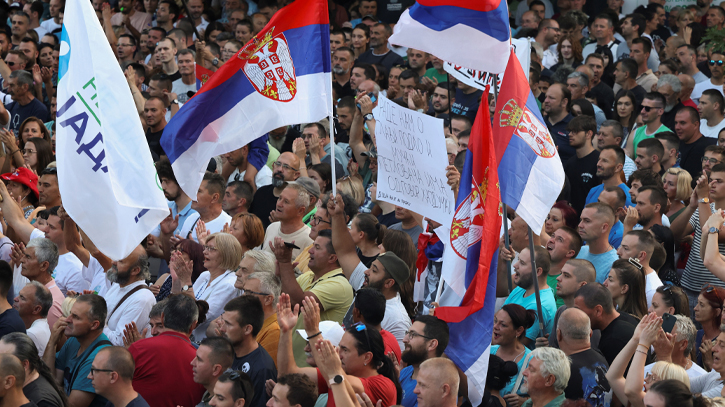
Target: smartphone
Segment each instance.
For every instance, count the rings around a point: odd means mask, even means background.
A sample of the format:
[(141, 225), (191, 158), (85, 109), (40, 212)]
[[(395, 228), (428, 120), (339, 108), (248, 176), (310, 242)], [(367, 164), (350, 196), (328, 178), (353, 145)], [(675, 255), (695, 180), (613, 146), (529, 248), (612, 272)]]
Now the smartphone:
[(285, 246), (289, 247), (288, 248), (300, 250), (301, 248), (294, 244), (295, 243), (284, 242)]
[(664, 313), (662, 316), (663, 321), (662, 325), (662, 329), (667, 333), (671, 333), (671, 332), (674, 327), (677, 320), (676, 317), (668, 313)]
[[(374, 104), (377, 100), (374, 94), (374, 93), (371, 92), (366, 95), (371, 99), (372, 104), (373, 102)], [(358, 110), (361, 110), (361, 107), (359, 103), (356, 103)]]

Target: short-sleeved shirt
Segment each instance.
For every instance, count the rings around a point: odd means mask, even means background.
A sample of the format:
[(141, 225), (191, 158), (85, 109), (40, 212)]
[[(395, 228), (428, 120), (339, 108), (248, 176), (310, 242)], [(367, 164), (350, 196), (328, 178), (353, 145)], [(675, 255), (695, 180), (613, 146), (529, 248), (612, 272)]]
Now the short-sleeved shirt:
[(548, 115), (545, 119), (545, 123), (556, 145), (562, 163), (566, 162), (570, 158), (575, 155), (575, 149), (569, 145), (568, 132), (566, 129), (573, 117), (571, 114), (567, 114), (564, 118), (555, 124), (551, 124)]
[(23, 388), (24, 395), (32, 402), (39, 406), (46, 407), (62, 407), (64, 406), (61, 398), (52, 385), (46, 378), (41, 375), (38, 378), (27, 384)]
[(401, 221), (389, 227), (389, 229), (402, 231), (409, 235), (415, 247), (417, 247), (418, 239), (419, 236), (423, 231), (422, 227), (416, 224), (415, 226), (409, 229), (404, 229)]
[(309, 226), (303, 225), (301, 228), (294, 232), (289, 234), (285, 234), (281, 232), (281, 222), (278, 221), (271, 224), (267, 227), (262, 250), (272, 253), (271, 243), (273, 243), (275, 237), (279, 237), (286, 242), (294, 242), (296, 246), (300, 247), (300, 249), (292, 249), (292, 256), (294, 258), (300, 254), (301, 249), (313, 243), (313, 240), (308, 236), (311, 230)]
[(460, 88), (456, 89), (455, 100), (451, 106), (451, 113), (466, 116), (472, 120), (474, 120), (480, 105), (480, 100), (484, 91), (478, 90), (468, 94), (465, 94)]
[(264, 320), (262, 328), (256, 338), (257, 342), (265, 349), (273, 360), (275, 365), (277, 365), (277, 354), (279, 342), (280, 328), (277, 319), (277, 314), (275, 313)]
[(417, 407), (417, 395), (413, 392), (417, 384), (417, 380), (413, 379), (412, 376), (414, 372), (414, 367), (411, 365), (404, 367), (400, 372), (400, 383), (402, 390), (402, 396), (401, 405), (404, 407)]
[[(589, 192), (584, 205), (595, 202), (598, 202), (598, 198), (601, 193), (604, 189), (604, 185), (600, 184), (592, 188)], [(618, 185), (625, 193), (626, 200), (625, 207), (634, 206), (631, 200), (631, 196), (629, 192), (629, 188), (625, 183), (621, 183)]]
[(254, 395), (249, 405), (252, 407), (261, 407), (265, 406), (269, 398), (265, 389), (265, 384), (268, 379), (276, 380), (277, 376), (277, 371), (274, 362), (268, 353), (262, 346), (258, 346), (255, 350), (244, 356), (240, 357), (235, 357), (232, 365), (232, 369), (241, 371), (248, 374), (251, 380), (254, 391)]
[(632, 317), (628, 317), (625, 313), (620, 313), (619, 317), (615, 319), (605, 328), (601, 332), (601, 338), (599, 344), (599, 349), (604, 356), (608, 364), (611, 364), (627, 343), (632, 337), (636, 326), (629, 322)]
[(717, 139), (702, 136), (694, 142), (688, 144), (681, 141), (679, 148), (680, 156), (680, 162), (679, 160), (680, 167), (687, 171), (692, 177), (694, 181), (702, 171), (702, 165), (701, 160), (704, 155), (705, 149), (709, 146), (717, 144)]
[(659, 128), (653, 133), (649, 135), (646, 131), (648, 126), (643, 126), (638, 128), (635, 132), (633, 141), (634, 153), (636, 156), (637, 148), (638, 144), (643, 140), (649, 138), (653, 138), (655, 134), (664, 132), (672, 131), (663, 124), (661, 124)]
[[(320, 318), (321, 321), (330, 320), (341, 324), (345, 314), (353, 300), (353, 291), (351, 286), (340, 267), (327, 273), (314, 281), (315, 274), (311, 271), (298, 276), (297, 281), (303, 292), (313, 292), (321, 305)], [(308, 366), (304, 350), (306, 341), (299, 335), (293, 335), (293, 345), (295, 360), (298, 366)], [(304, 321), (299, 319), (294, 330), (304, 329)]]
[(615, 249), (610, 250), (604, 253), (598, 254), (590, 254), (589, 250), (589, 246), (582, 246), (579, 253), (576, 258), (590, 261), (595, 266), (597, 277), (597, 282), (602, 283), (602, 285), (607, 278), (613, 262), (617, 260), (618, 256)]
[[(381, 399), (383, 406), (391, 406), (396, 404), (397, 398), (397, 391), (393, 381), (382, 375), (377, 375), (366, 378), (358, 378), (362, 383), (364, 389), (364, 393), (368, 395), (374, 406)], [(328, 393), (328, 402), (327, 407), (334, 407), (336, 406), (332, 392), (328, 385), (328, 383), (317, 368), (318, 390), (318, 394)]]
[[(139, 395), (125, 406), (126, 407), (150, 407), (149, 405), (143, 397), (139, 394)], [(109, 401), (106, 405), (106, 407), (116, 407)]]
[(719, 131), (725, 128), (725, 118), (718, 123), (713, 126), (708, 126), (706, 119), (701, 119), (700, 128), (700, 132), (706, 137), (717, 139), (719, 134)]
[[(725, 288), (725, 284), (705, 267), (702, 259), (698, 254), (700, 253), (701, 241), (699, 214), (699, 207), (690, 218), (689, 223), (695, 232), (691, 246), (691, 252), (696, 255), (689, 255), (681, 280), (681, 286), (686, 289), (699, 292), (705, 284), (710, 284), (719, 287)], [(725, 255), (725, 244), (719, 242), (718, 249), (721, 255)], [(710, 205), (711, 211), (715, 211), (715, 206), (713, 202)]]
[[(547, 275), (547, 285), (550, 287), (556, 287), (558, 282), (557, 283), (557, 279), (561, 274), (562, 273), (555, 275)], [(557, 295), (556, 296), (555, 290), (551, 290), (555, 292), (554, 293), (557, 309), (562, 306), (564, 305), (564, 300)]]
[(380, 55), (375, 55), (372, 48), (367, 51), (359, 56), (357, 60), (360, 63), (370, 64), (372, 65), (376, 64), (380, 64), (384, 66), (389, 70), (394, 66), (399, 65), (404, 65), (404, 61), (402, 57), (391, 50), (384, 54)]
[[(66, 394), (70, 394), (72, 390), (77, 390), (95, 394), (95, 390), (92, 385), (91, 381), (88, 377), (92, 363), (97, 353), (105, 347), (110, 346), (110, 343), (98, 346), (83, 361), (81, 358), (84, 354), (78, 355), (80, 344), (76, 337), (71, 337), (65, 343), (61, 349), (56, 355), (55, 368), (64, 372), (64, 388)], [(90, 405), (92, 407), (100, 407), (105, 406), (107, 400), (100, 395), (96, 395)], [(102, 341), (109, 341), (105, 334), (101, 334), (98, 338), (89, 345), (89, 349), (95, 346)], [(75, 372), (75, 377), (72, 383), (69, 382)]]
[(59, 256), (57, 265), (53, 272), (52, 276), (55, 280), (60, 290), (64, 295), (70, 290), (81, 293), (90, 287), (90, 283), (83, 276), (83, 272), (82, 271), (83, 265), (76, 255), (71, 252), (69, 252)]
[(35, 98), (30, 102), (23, 106), (18, 102), (14, 101), (5, 106), (10, 116), (9, 129), (17, 134), (21, 125), (24, 121), (26, 119), (30, 117), (36, 117), (44, 122), (48, 122), (50, 119), (48, 108), (39, 100)]
[(536, 299), (536, 295), (533, 293), (525, 297), (526, 291), (521, 287), (516, 287), (507, 298), (503, 305), (511, 303), (520, 305), (525, 309), (537, 311), (536, 320), (534, 324), (526, 331), (526, 337), (533, 341), (538, 337), (543, 337), (548, 333), (552, 332), (554, 319), (557, 307), (552, 288), (548, 287), (540, 290), (540, 294), (544, 326), (544, 332), (540, 332)]
[(571, 375), (565, 393), (566, 398), (571, 400), (586, 399), (592, 407), (609, 407), (611, 399), (607, 399), (607, 394), (610, 390), (610, 386), (606, 377), (609, 365), (603, 355), (596, 350), (590, 348), (586, 350), (569, 355), (571, 362)]
[(564, 163), (564, 171), (570, 183), (571, 188), (570, 201), (571, 205), (577, 213), (581, 212), (587, 200), (589, 191), (596, 186), (601, 185), (599, 177), (596, 175), (599, 156), (599, 151), (593, 150), (587, 155), (580, 158), (576, 154)]
[(22, 333), (26, 333), (25, 325), (23, 321), (19, 315), (18, 311), (13, 308), (10, 308), (0, 314), (0, 338), (5, 335), (11, 333), (18, 332)]
[[(201, 218), (197, 211), (196, 213), (190, 214), (184, 223), (181, 232), (182, 238), (187, 238), (190, 232), (190, 238), (198, 243), (198, 240), (196, 230), (197, 221)], [(232, 217), (223, 211), (214, 219), (205, 223), (206, 229), (211, 233), (221, 232), (225, 224), (231, 224)]]

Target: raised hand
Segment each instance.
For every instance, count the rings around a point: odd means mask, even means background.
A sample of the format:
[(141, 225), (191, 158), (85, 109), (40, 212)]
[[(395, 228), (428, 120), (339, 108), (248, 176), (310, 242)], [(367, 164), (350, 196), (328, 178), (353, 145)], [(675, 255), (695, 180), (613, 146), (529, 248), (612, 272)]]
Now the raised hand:
[(299, 308), (300, 308), (299, 304), (295, 305), (293, 310), (292, 308), (289, 295), (285, 293), (281, 293), (279, 298), (277, 306), (278, 320), (278, 324), (282, 333), (286, 333), (294, 329), (298, 320)]
[(276, 258), (279, 263), (292, 263), (292, 249), (286, 246), (283, 240), (279, 237), (275, 237), (273, 242), (270, 242), (270, 246)]
[(200, 219), (197, 223), (195, 228), (197, 236), (197, 239), (201, 245), (205, 245), (207, 239), (210, 234), (210, 233), (207, 229), (204, 222)]

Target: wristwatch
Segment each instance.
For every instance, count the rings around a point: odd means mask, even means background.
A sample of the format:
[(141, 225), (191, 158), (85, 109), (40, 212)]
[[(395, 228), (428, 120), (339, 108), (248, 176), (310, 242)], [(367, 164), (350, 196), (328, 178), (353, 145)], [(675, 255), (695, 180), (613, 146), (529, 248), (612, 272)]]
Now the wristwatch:
[(192, 287), (188, 285), (184, 285), (182, 288), (182, 292), (188, 291), (188, 290)]
[(213, 66), (217, 67), (219, 63), (219, 59), (215, 57), (211, 62)]
[(369, 114), (365, 114), (363, 117), (365, 121), (373, 120), (374, 118), (374, 117), (372, 113), (367, 113)]
[(705, 197), (701, 199), (697, 202), (702, 203), (709, 204), (710, 202), (710, 201), (708, 197)]
[(170, 102), (173, 104), (179, 105), (179, 103), (178, 99), (175, 99)]
[(331, 379), (329, 381), (329, 385), (341, 384), (344, 380), (344, 377), (341, 375), (336, 375)]
[(715, 227), (710, 227), (709, 230), (709, 234), (715, 234), (719, 232), (719, 229)]

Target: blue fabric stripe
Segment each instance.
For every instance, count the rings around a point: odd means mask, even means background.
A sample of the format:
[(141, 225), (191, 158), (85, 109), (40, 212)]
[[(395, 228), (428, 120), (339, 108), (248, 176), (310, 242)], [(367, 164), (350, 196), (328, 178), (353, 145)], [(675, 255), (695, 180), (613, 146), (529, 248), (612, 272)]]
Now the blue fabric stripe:
[(501, 0), (497, 9), (485, 12), (452, 6), (424, 6), (417, 3), (409, 9), (409, 13), (412, 18), (429, 28), (436, 31), (442, 31), (450, 28), (458, 24), (462, 24), (484, 33), (500, 41), (509, 41), (510, 35), (509, 16), (506, 1)]
[[(187, 102), (184, 106), (165, 127), (161, 142), (163, 148), (172, 163), (177, 159), (196, 142), (205, 127), (227, 113), (243, 99), (249, 96), (265, 97), (261, 95), (256, 95), (256, 90), (241, 69), (223, 84), (198, 94)], [(292, 60), (295, 68), (295, 74), (298, 78), (305, 75), (327, 72), (331, 72), (331, 57), (323, 52), (326, 44), (322, 41), (328, 41), (327, 48), (329, 50), (329, 25), (310, 25), (284, 31), (288, 43)]]

